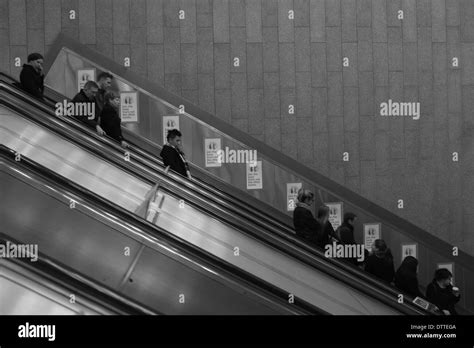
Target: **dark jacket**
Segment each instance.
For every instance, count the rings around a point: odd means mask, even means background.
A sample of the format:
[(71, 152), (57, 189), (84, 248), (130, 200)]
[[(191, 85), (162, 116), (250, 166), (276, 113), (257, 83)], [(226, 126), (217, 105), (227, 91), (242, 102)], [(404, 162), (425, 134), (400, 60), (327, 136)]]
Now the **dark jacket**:
[(324, 248), (327, 244), (331, 244), (331, 237), (333, 237), (337, 239), (337, 237), (332, 225), (329, 221), (327, 221), (323, 228), (319, 229), (318, 240), (318, 245)]
[(455, 309), (455, 304), (460, 301), (460, 296), (455, 296), (452, 292), (452, 286), (449, 286), (443, 289), (439, 286), (436, 280), (434, 280), (427, 286), (426, 296), (427, 300), (436, 305), (439, 309), (444, 310), (448, 310), (452, 315), (456, 315), (457, 313)]
[(354, 228), (351, 224), (344, 222), (338, 229), (338, 233), (337, 233), (342, 244), (356, 244), (354, 237)]
[(38, 98), (43, 98), (44, 86), (44, 76), (37, 72), (32, 66), (28, 64), (24, 64), (22, 70), (20, 74), (20, 80), (22, 88), (27, 92)]
[(164, 145), (160, 154), (163, 160), (165, 166), (170, 166), (170, 169), (184, 176), (187, 176), (187, 163), (183, 161), (182, 156), (180, 156), (179, 150), (167, 144)]
[(121, 120), (118, 113), (116, 109), (109, 104), (106, 104), (103, 109), (100, 115), (100, 125), (107, 135), (119, 142), (123, 141), (124, 139), (122, 135), (121, 128)]
[(419, 289), (419, 285), (417, 277), (417, 270), (416, 272), (418, 262), (415, 258), (411, 256), (407, 256), (403, 261), (397, 271), (395, 275), (395, 286), (402, 291), (414, 297), (418, 297), (425, 298)]
[(321, 242), (320, 238), (321, 232), (321, 225), (313, 216), (312, 212), (305, 207), (297, 206), (293, 212), (293, 218), (294, 226), (297, 236), (301, 237), (312, 244), (316, 246), (321, 246)]
[(85, 123), (92, 128), (96, 129), (96, 126), (100, 124), (99, 121), (99, 109), (94, 99), (92, 100), (87, 97), (82, 88), (81, 91), (75, 95), (73, 99), (72, 98), (72, 102), (77, 103), (83, 103), (94, 104), (95, 106), (95, 118), (90, 120), (87, 116), (82, 116), (78, 115), (73, 117)]
[[(340, 226), (338, 228), (336, 234), (339, 239), (340, 243), (344, 245), (352, 245), (356, 244), (356, 242), (354, 236), (354, 226), (347, 222), (345, 222)], [(360, 262), (357, 259), (357, 257), (354, 257), (350, 258), (343, 258), (347, 261), (355, 265), (359, 265)], [(364, 261), (367, 257), (367, 254), (364, 259)]]
[(106, 90), (99, 88), (95, 99), (98, 109), (98, 114), (100, 115), (105, 105), (105, 96)]
[(388, 283), (391, 283), (393, 280), (395, 271), (394, 268), (393, 258), (391, 253), (388, 248), (387, 254), (384, 258), (380, 258), (373, 254), (368, 257), (366, 261), (365, 270), (370, 273)]

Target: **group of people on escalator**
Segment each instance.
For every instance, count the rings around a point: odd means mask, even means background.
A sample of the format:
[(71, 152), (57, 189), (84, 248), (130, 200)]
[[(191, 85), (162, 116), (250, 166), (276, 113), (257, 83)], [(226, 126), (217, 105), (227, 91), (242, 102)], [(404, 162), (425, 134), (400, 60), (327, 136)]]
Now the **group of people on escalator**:
[[(343, 258), (344, 261), (361, 268), (386, 283), (395, 286), (400, 290), (412, 296), (426, 299), (437, 307), (441, 313), (448, 315), (457, 313), (454, 305), (460, 300), (459, 290), (452, 285), (452, 274), (448, 269), (444, 268), (436, 270), (433, 281), (427, 287), (425, 296), (420, 292), (417, 273), (418, 269), (418, 260), (412, 256), (406, 256), (395, 273), (394, 258), (390, 250), (383, 239), (378, 239), (373, 242), (371, 253), (365, 249), (364, 261), (359, 261), (357, 257), (352, 256)], [(335, 231), (329, 219), (329, 208), (325, 205), (318, 207), (316, 219), (312, 212), (312, 206), (314, 202), (314, 194), (306, 189), (299, 189), (296, 206), (293, 212), (293, 219), (296, 235), (310, 244), (318, 248), (325, 249), (330, 245), (356, 245), (354, 234), (354, 228), (357, 217), (354, 213), (348, 212), (344, 214), (343, 223)]]
[[(90, 118), (83, 115), (77, 115), (74, 117), (96, 130), (99, 135), (106, 134), (118, 142), (124, 147), (128, 146), (127, 142), (124, 140), (121, 129), (121, 120), (119, 114), (120, 97), (116, 92), (110, 89), (112, 84), (113, 76), (107, 72), (103, 72), (98, 75), (97, 82), (91, 81), (87, 81), (82, 90), (73, 97), (72, 102), (77, 103), (89, 103), (94, 105), (94, 116)], [(25, 91), (38, 98), (43, 100), (44, 87), (43, 56), (38, 53), (33, 53), (28, 55), (27, 62), (23, 66), (20, 76), (20, 80), (21, 86)]]
[[(87, 81), (84, 86), (72, 99), (72, 103), (88, 103), (93, 104), (95, 112), (93, 117), (87, 117), (83, 115), (76, 115), (75, 118), (83, 122), (91, 128), (95, 130), (101, 136), (105, 134), (120, 143), (122, 147), (129, 147), (122, 134), (121, 125), (121, 119), (119, 115), (120, 99), (119, 94), (111, 89), (113, 79), (113, 75), (107, 72), (101, 72), (97, 78), (97, 82), (91, 81)], [(33, 53), (28, 56), (28, 62), (24, 64), (20, 76), (21, 87), (30, 94), (40, 99), (43, 99), (44, 87), (43, 56), (38, 53)], [(167, 142), (164, 146), (160, 154), (166, 167), (186, 177), (191, 178), (189, 167), (184, 155), (181, 142), (181, 132), (176, 129), (171, 129), (167, 135)]]
[[(452, 275), (448, 269), (438, 269), (435, 273), (434, 280), (427, 286), (426, 297), (420, 292), (417, 277), (418, 260), (410, 255), (406, 257), (395, 273), (392, 253), (383, 240), (377, 239), (373, 244), (371, 254), (366, 249), (362, 262), (356, 257), (348, 257), (344, 260), (365, 270), (388, 284), (394, 283), (396, 287), (410, 295), (425, 298), (437, 306), (446, 314), (456, 314), (455, 305), (460, 299), (459, 291), (451, 285)], [(296, 208), (294, 210), (294, 225), (297, 236), (303, 239), (312, 245), (324, 249), (328, 244), (356, 245), (354, 234), (354, 227), (357, 216), (350, 212), (344, 214), (343, 223), (335, 231), (329, 219), (329, 208), (325, 205), (318, 208), (317, 219), (313, 217), (311, 206), (314, 202), (314, 194), (308, 190), (302, 189), (298, 192)], [(91, 81), (86, 82), (83, 88), (71, 101), (75, 103), (92, 103), (96, 111), (94, 117), (74, 116), (79, 120), (91, 127), (100, 135), (106, 134), (118, 142), (124, 147), (128, 147), (128, 143), (124, 139), (121, 129), (121, 120), (119, 115), (120, 97), (115, 91), (111, 90), (113, 76), (107, 72), (101, 72), (97, 78), (97, 82)], [(183, 153), (181, 141), (181, 131), (172, 128), (167, 135), (167, 141), (160, 154), (166, 167), (186, 177), (191, 178), (188, 164)], [(44, 90), (43, 57), (38, 53), (33, 53), (28, 56), (28, 63), (24, 64), (20, 77), (22, 88), (34, 96), (42, 99)]]

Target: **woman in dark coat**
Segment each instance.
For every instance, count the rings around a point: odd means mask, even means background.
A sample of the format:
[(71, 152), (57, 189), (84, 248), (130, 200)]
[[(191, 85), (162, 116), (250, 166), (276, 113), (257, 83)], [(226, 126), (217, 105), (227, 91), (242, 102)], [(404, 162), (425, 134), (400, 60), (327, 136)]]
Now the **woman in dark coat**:
[(319, 244), (319, 239), (318, 237), (321, 233), (321, 225), (314, 217), (311, 211), (311, 206), (314, 201), (314, 195), (310, 190), (300, 189), (298, 193), (296, 207), (293, 213), (293, 219), (296, 235), (306, 240), (315, 246)]
[(414, 297), (419, 297), (424, 298), (423, 294), (420, 291), (417, 277), (417, 273), (418, 261), (415, 257), (411, 256), (406, 256), (395, 275), (395, 286), (402, 291)]
[(374, 241), (372, 248), (373, 252), (368, 258), (365, 266), (365, 270), (370, 273), (384, 281), (390, 284), (393, 280), (395, 271), (394, 266), (393, 257), (385, 242), (380, 239)]
[(125, 141), (122, 135), (121, 128), (121, 120), (118, 111), (120, 104), (120, 97), (114, 91), (110, 91), (105, 93), (105, 103), (100, 115), (100, 125), (104, 132), (109, 136), (120, 143), (123, 147), (127, 147), (128, 145)]

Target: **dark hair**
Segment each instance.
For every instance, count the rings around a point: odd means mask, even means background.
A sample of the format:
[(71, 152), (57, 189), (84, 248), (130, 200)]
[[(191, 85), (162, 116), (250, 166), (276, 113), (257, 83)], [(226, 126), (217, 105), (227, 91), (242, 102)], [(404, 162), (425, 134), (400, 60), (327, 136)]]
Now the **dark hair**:
[(453, 276), (452, 275), (452, 274), (448, 269), (444, 268), (440, 268), (435, 271), (434, 279), (437, 281), (448, 279)]
[(390, 250), (387, 246), (385, 241), (381, 239), (376, 239), (373, 244), (373, 248), (374, 248), (378, 250), (374, 252), (376, 256), (383, 259), (387, 261), (389, 261), (393, 260), (393, 256)]
[(44, 59), (42, 55), (39, 53), (33, 53), (29, 54), (27, 60), (29, 61), (27, 62), (34, 61), (40, 59)]
[(182, 135), (182, 133), (177, 129), (172, 129), (168, 131), (167, 136), (167, 140), (173, 139), (177, 137), (177, 136), (181, 137)]
[(417, 270), (418, 261), (415, 257), (411, 256), (406, 256), (402, 262), (397, 272), (405, 276), (416, 276)]
[(329, 207), (325, 205), (321, 206), (318, 209), (317, 217), (320, 218), (324, 217), (329, 215)]
[(108, 78), (113, 79), (113, 75), (109, 73), (104, 71), (104, 72), (99, 73), (98, 78), (97, 76), (97, 81), (100, 81), (101, 79)]
[(110, 100), (112, 100), (119, 96), (118, 95), (115, 91), (107, 91), (104, 96), (104, 102), (109, 104)]
[(310, 190), (301, 188), (298, 192), (297, 197), (298, 202), (304, 203), (307, 199), (313, 199), (314, 195)]
[(95, 82), (91, 80), (90, 80), (86, 82), (84, 86), (84, 89), (96, 88), (100, 88), (99, 87), (96, 82)]
[(351, 212), (348, 212), (344, 214), (344, 217), (343, 222), (347, 224), (349, 220), (354, 220), (357, 216), (357, 215)]

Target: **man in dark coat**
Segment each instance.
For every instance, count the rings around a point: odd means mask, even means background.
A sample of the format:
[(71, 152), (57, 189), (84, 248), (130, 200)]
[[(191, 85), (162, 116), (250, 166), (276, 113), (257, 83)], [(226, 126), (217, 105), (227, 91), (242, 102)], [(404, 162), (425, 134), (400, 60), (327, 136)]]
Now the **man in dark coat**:
[[(354, 236), (354, 224), (357, 217), (354, 213), (348, 212), (344, 214), (343, 223), (338, 228), (336, 233), (341, 243), (345, 245), (355, 245), (356, 243)], [(359, 263), (356, 256), (351, 258), (344, 258), (349, 262), (355, 265), (359, 265)]]
[(103, 135), (104, 132), (100, 125), (100, 112), (96, 102), (95, 98), (98, 92), (98, 85), (93, 81), (87, 81), (83, 88), (80, 92), (76, 94), (72, 100), (72, 102), (77, 103), (85, 103), (93, 105), (94, 117), (90, 118), (85, 115), (75, 115), (74, 117), (88, 125), (90, 127), (96, 130), (99, 135)]
[(452, 275), (450, 271), (446, 268), (443, 268), (436, 270), (435, 275), (433, 281), (429, 284), (427, 288), (426, 295), (427, 300), (434, 304), (441, 310), (446, 314), (456, 315), (455, 304), (460, 301), (460, 296), (459, 291), (454, 289), (451, 283), (452, 281)]
[(126, 148), (129, 146), (122, 135), (121, 126), (121, 120), (118, 111), (120, 104), (120, 97), (116, 93), (112, 91), (108, 91), (105, 95), (105, 103), (100, 115), (100, 125), (106, 134), (121, 144), (122, 147)]
[(23, 68), (20, 74), (20, 80), (22, 88), (27, 92), (38, 98), (43, 99), (44, 86), (43, 61), (43, 56), (38, 53), (32, 53), (27, 57), (28, 62), (22, 66)]
[(389, 284), (391, 284), (393, 280), (395, 273), (394, 267), (393, 256), (390, 250), (387, 246), (384, 240), (380, 239), (374, 241), (372, 248), (372, 254), (367, 258), (365, 266), (365, 270), (375, 276)]
[(113, 76), (113, 75), (107, 72), (102, 72), (98, 75), (97, 80), (97, 84), (99, 87), (98, 93), (96, 95), (96, 102), (99, 109), (98, 112), (100, 114), (105, 105), (105, 94), (110, 88), (112, 84)]
[(321, 224), (314, 217), (311, 211), (311, 206), (314, 201), (314, 195), (311, 191), (304, 189), (300, 189), (298, 193), (296, 207), (293, 212), (293, 220), (295, 231), (297, 236), (307, 241), (314, 246), (319, 246), (321, 237), (320, 237), (322, 228)]
[(163, 160), (165, 166), (182, 175), (191, 178), (191, 176), (187, 162), (181, 149), (181, 137), (182, 135), (180, 131), (176, 129), (171, 129), (173, 130), (168, 131), (167, 138), (167, 144), (164, 145), (160, 154)]

